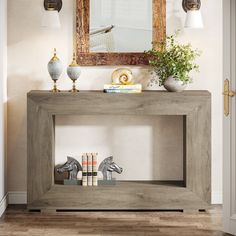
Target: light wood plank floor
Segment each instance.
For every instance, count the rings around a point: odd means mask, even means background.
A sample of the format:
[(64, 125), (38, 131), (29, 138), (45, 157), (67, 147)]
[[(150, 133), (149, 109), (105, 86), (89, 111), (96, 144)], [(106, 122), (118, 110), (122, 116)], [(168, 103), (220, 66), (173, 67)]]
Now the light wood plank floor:
[(95, 235), (140, 235), (144, 236), (148, 235), (163, 236), (216, 236), (228, 235), (222, 233), (222, 211), (220, 206), (215, 206), (213, 209), (206, 213), (192, 213), (170, 212), (79, 212), (46, 214), (35, 212), (28, 212), (24, 206), (10, 206), (2, 218), (0, 218), (0, 236), (54, 236)]

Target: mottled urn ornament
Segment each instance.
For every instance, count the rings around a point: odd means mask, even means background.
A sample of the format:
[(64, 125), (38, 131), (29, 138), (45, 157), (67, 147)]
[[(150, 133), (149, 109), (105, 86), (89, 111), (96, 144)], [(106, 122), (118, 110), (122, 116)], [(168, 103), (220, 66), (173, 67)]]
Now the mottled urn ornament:
[(79, 90), (77, 90), (76, 85), (76, 80), (80, 77), (81, 73), (81, 70), (79, 66), (76, 61), (76, 55), (74, 52), (73, 56), (73, 60), (72, 63), (68, 66), (67, 70), (67, 74), (69, 78), (73, 81), (73, 86), (71, 90), (69, 91), (72, 92), (79, 92)]
[(54, 86), (52, 90), (50, 91), (57, 93), (55, 92), (59, 92), (59, 91), (57, 87), (57, 81), (61, 75), (63, 71), (63, 67), (62, 63), (58, 57), (57, 56), (56, 47), (54, 50), (54, 55), (50, 61), (49, 60), (48, 67), (48, 71), (51, 77), (54, 82)]

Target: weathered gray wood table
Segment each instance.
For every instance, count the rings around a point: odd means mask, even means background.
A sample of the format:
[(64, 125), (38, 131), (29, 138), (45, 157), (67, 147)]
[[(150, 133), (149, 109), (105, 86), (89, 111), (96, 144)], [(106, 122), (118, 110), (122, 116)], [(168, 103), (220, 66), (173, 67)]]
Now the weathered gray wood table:
[[(30, 91), (28, 95), (28, 186), (27, 194), (28, 209), (33, 210), (147, 210), (195, 210), (208, 208), (211, 198), (211, 96), (209, 92), (205, 91), (187, 91), (180, 93), (156, 92), (144, 92), (140, 94), (106, 94), (100, 91), (87, 92), (86, 91), (75, 94), (64, 92), (56, 94), (45, 91)], [(54, 181), (54, 165), (55, 161), (54, 148), (54, 119), (56, 115), (105, 115), (103, 114), (112, 115), (180, 115), (184, 117), (184, 182), (120, 182), (115, 186), (101, 186), (95, 187), (69, 186), (57, 185)]]

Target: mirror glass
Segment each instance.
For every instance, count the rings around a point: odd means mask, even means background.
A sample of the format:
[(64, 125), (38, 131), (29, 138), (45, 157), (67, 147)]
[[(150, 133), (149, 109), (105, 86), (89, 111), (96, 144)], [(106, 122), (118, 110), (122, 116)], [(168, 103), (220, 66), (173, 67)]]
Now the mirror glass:
[(152, 0), (90, 0), (90, 52), (143, 52), (152, 48)]

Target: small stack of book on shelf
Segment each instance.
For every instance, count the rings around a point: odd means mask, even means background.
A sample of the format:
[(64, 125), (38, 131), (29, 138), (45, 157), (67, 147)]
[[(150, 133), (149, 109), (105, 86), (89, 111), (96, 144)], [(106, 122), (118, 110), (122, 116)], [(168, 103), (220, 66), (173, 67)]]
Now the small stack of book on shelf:
[(83, 186), (87, 186), (88, 181), (87, 176), (88, 165), (87, 162), (87, 154), (83, 154), (82, 157), (82, 184)]
[(142, 91), (142, 85), (140, 84), (132, 84), (128, 85), (120, 84), (105, 84), (104, 87), (104, 92), (107, 93), (141, 93)]
[(92, 185), (94, 186), (98, 186), (98, 173), (97, 162), (97, 158), (98, 154), (97, 153), (93, 153), (92, 156)]
[(82, 155), (82, 186), (96, 186), (98, 185), (97, 170), (97, 153), (87, 153)]

